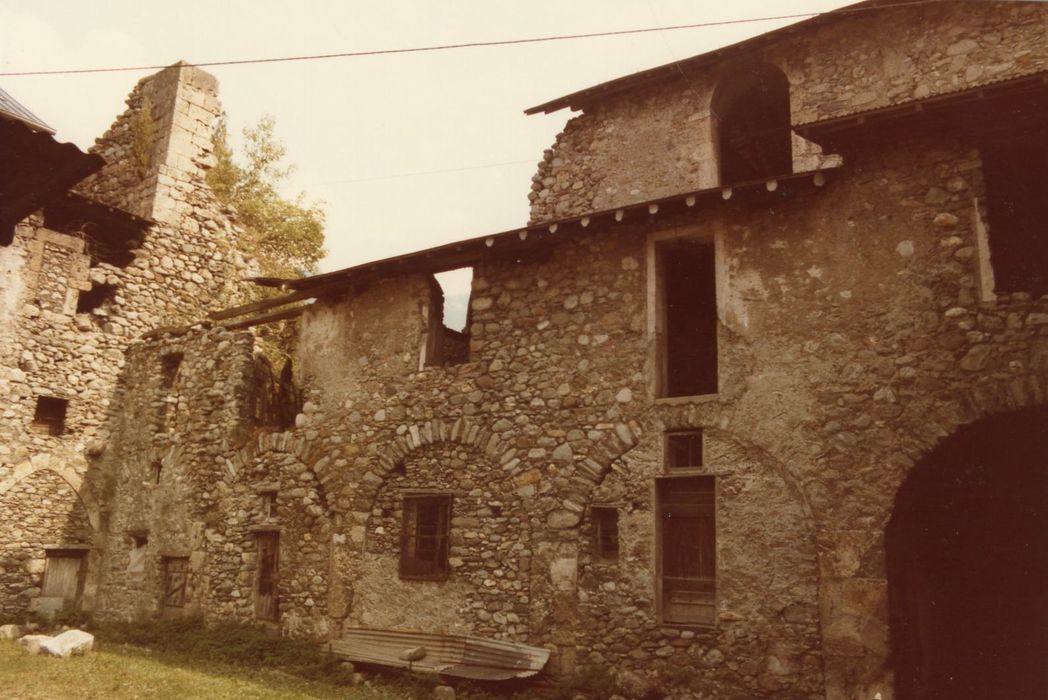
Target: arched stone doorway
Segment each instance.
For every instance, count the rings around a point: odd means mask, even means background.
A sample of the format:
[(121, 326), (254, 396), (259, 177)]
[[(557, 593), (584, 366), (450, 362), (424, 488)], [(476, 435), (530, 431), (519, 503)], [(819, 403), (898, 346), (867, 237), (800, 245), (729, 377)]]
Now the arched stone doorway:
[(886, 546), (892, 650), (897, 695), (900, 700), (1019, 698), (1048, 698), (1048, 409), (1041, 408), (996, 416), (966, 425), (934, 449), (913, 470), (901, 488), (886, 533)]

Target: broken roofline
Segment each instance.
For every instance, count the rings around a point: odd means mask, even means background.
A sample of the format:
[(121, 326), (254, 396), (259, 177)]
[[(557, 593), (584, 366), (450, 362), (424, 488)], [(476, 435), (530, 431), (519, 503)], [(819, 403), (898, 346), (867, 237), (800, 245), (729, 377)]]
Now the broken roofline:
[[(653, 217), (660, 213), (685, 212), (691, 210), (701, 202), (711, 204), (732, 199), (736, 193), (771, 196), (775, 193), (808, 186), (821, 187), (825, 182), (827, 173), (836, 167), (813, 170), (682, 193), (582, 215), (543, 222), (498, 233), (486, 235), (305, 278), (291, 279), (258, 277), (250, 280), (260, 285), (294, 291), (299, 299), (316, 297), (343, 291), (349, 282), (414, 272), (434, 273), (470, 266), (486, 258), (525, 254), (538, 247), (539, 243), (562, 231), (586, 229), (595, 223), (635, 223), (637, 213)], [(234, 309), (213, 313), (212, 318), (230, 318)]]
[[(688, 70), (706, 68), (711, 64), (736, 54), (752, 50), (761, 45), (795, 32), (808, 31), (825, 22), (840, 19), (854, 13), (928, 3), (911, 0), (866, 0), (815, 15), (807, 19), (714, 50), (610, 80), (543, 103), (525, 110), (525, 114), (551, 113), (566, 108), (577, 110), (628, 91), (664, 81), (687, 76)], [(937, 0), (943, 3), (950, 0)]]

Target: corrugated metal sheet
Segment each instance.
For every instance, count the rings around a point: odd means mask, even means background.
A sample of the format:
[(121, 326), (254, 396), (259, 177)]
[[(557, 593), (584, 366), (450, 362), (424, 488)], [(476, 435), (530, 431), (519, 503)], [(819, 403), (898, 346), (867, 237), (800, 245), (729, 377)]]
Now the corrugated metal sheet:
[(7, 92), (0, 88), (0, 115), (17, 120), (37, 131), (43, 131), (50, 134), (55, 134), (54, 130), (16, 100)]
[[(330, 650), (336, 655), (352, 661), (481, 680), (504, 680), (530, 677), (542, 670), (550, 655), (550, 650), (517, 643), (483, 639), (469, 636), (357, 628), (347, 630), (342, 639), (330, 642)], [(407, 651), (422, 648), (425, 653), (419, 660), (410, 661), (406, 659)]]

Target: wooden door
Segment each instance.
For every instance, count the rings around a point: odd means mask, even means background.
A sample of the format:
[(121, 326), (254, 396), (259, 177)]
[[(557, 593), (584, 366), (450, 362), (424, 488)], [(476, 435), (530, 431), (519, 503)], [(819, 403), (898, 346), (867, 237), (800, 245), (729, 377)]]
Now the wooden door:
[(279, 532), (261, 532), (256, 534), (257, 544), (257, 559), (258, 565), (256, 581), (256, 588), (255, 609), (257, 618), (267, 620), (279, 620), (278, 584), (279, 576)]
[(76, 552), (48, 552), (44, 580), (41, 597), (62, 598), (65, 605), (71, 607), (76, 605), (79, 601), (81, 585), (81, 571), (84, 558), (82, 553)]

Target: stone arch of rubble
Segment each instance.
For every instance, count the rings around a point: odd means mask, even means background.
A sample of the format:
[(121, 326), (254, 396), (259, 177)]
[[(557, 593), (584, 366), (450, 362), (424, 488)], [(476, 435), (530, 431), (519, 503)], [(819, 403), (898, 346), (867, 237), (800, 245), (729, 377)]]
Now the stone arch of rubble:
[[(950, 403), (942, 411), (926, 414), (924, 422), (910, 425), (909, 435), (921, 446), (921, 450), (901, 453), (896, 457), (899, 469), (898, 483), (886, 492), (887, 503), (878, 521), (878, 532), (883, 533), (892, 515), (895, 495), (901, 485), (917, 466), (945, 440), (967, 425), (1003, 414), (1048, 406), (1048, 371), (1039, 371), (1003, 381), (986, 382), (973, 386), (964, 386), (953, 389)], [(883, 549), (883, 536), (869, 542), (863, 554), (862, 561), (881, 556)]]
[(56, 474), (69, 485), (85, 510), (92, 530), (97, 532), (100, 526), (99, 504), (84, 487), (84, 476), (72, 467), (66, 466), (56, 466), (52, 464), (50, 459), (42, 459), (38, 458), (25, 461), (15, 467), (10, 477), (0, 482), (0, 497), (23, 480), (30, 477), (39, 472), (48, 470)]
[[(526, 468), (526, 454), (505, 441), (473, 419), (461, 417), (452, 421), (436, 419), (409, 426), (378, 458), (372, 468), (364, 474), (356, 499), (355, 517), (362, 522), (366, 521), (375, 498), (389, 474), (400, 466), (408, 455), (423, 447), (442, 442), (452, 442), (475, 448), (502, 466), (509, 478)], [(614, 462), (635, 446), (642, 431), (637, 424), (619, 423), (613, 430), (591, 444), (587, 453), (571, 460), (573, 468), (570, 479), (578, 487), (574, 490), (582, 497), (583, 503), (576, 504), (584, 508), (588, 503), (593, 490), (601, 483), (610, 471)]]
[(240, 474), (252, 461), (268, 452), (275, 452), (295, 455), (302, 463), (310, 467), (324, 485), (332, 477), (329, 458), (322, 458), (320, 450), (307, 438), (288, 432), (264, 432), (245, 444), (230, 458), (226, 460), (224, 465), (227, 482), (235, 481)]

